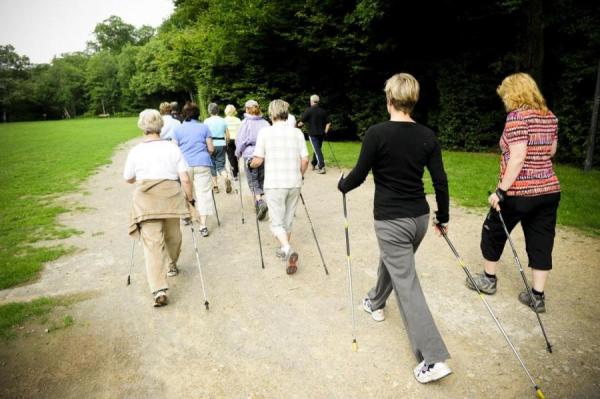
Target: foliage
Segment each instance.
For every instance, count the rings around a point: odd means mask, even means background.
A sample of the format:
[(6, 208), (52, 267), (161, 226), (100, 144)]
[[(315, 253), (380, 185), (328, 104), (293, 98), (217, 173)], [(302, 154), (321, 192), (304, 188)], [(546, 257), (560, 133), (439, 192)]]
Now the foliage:
[(259, 0), (248, 2), (229, 0), (174, 0), (175, 12), (156, 31), (148, 26), (137, 28), (114, 16), (97, 24), (87, 52), (63, 64), (56, 59), (48, 66), (32, 66), (22, 60), (20, 68), (5, 69), (0, 76), (0, 90), (8, 85), (15, 90), (2, 92), (2, 104), (10, 119), (51, 118), (80, 115), (83, 108), (90, 114), (132, 112), (148, 107), (156, 107), (162, 100), (196, 101), (204, 113), (208, 102), (240, 106), (251, 97), (264, 106), (274, 98), (282, 98), (290, 103), (292, 112), (298, 116), (307, 106), (309, 96), (315, 92), (321, 96), (323, 106), (332, 114), (334, 138), (351, 139), (362, 135), (370, 125), (387, 116), (382, 88), (386, 79), (400, 71), (411, 72), (420, 81), (421, 93), (414, 117), (439, 132), (442, 143), (450, 149), (482, 150), (495, 146), (502, 129), (505, 112), (494, 90), (504, 77), (517, 71), (530, 72), (539, 83), (550, 107), (560, 119), (560, 142), (558, 160), (581, 163), (586, 150), (598, 56), (600, 52), (600, 3), (583, 0), (493, 0), (486, 2), (447, 0), (440, 2), (389, 2), (378, 0)]
[(58, 201), (58, 196), (76, 190), (79, 184), (98, 166), (107, 163), (116, 144), (135, 136), (137, 130), (134, 118), (121, 119), (87, 119), (64, 121), (0, 124), (1, 153), (0, 162), (0, 201), (3, 205), (0, 209), (0, 289), (24, 282), (36, 276), (44, 263), (57, 258), (69, 249), (59, 246), (41, 246), (34, 244), (43, 241), (64, 238), (76, 232), (57, 225), (56, 216), (69, 210)]

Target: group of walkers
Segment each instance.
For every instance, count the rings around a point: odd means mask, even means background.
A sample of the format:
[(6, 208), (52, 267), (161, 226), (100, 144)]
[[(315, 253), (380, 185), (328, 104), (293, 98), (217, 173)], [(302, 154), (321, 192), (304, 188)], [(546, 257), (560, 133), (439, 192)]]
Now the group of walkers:
[[(257, 206), (257, 218), (264, 219), (268, 210), (272, 232), (280, 244), (277, 255), (285, 260), (288, 275), (297, 271), (299, 255), (290, 244), (292, 223), (308, 163), (308, 153), (303, 133), (290, 121), (289, 104), (280, 99), (269, 103), (268, 113), (272, 124), (262, 117), (258, 102), (250, 100), (245, 103), (245, 118), (240, 122), (232, 105), (226, 108), (227, 119), (219, 121), (217, 104), (209, 104), (210, 119), (200, 124), (198, 107), (191, 102), (183, 108), (184, 121), (173, 129), (168, 118), (163, 122), (157, 110), (144, 110), (137, 124), (144, 131), (145, 140), (130, 151), (123, 175), (128, 183), (138, 182), (135, 192), (131, 228), (132, 235), (141, 232), (149, 283), (157, 307), (166, 304), (167, 274), (175, 275), (181, 240), (179, 219), (196, 217), (206, 236), (206, 217), (213, 212), (211, 184), (216, 187), (216, 176), (223, 176), (229, 193), (230, 184), (224, 161), (217, 161), (216, 157), (228, 154), (234, 178), (238, 178), (237, 160), (242, 159), (249, 187)], [(387, 80), (384, 89), (389, 120), (370, 127), (365, 135), (356, 165), (348, 175), (340, 177), (337, 187), (344, 195), (362, 184), (371, 171), (375, 183), (374, 206), (375, 231), (380, 251), (377, 281), (362, 302), (362, 307), (376, 322), (384, 321), (386, 302), (393, 289), (417, 364), (414, 370), (415, 378), (422, 383), (438, 380), (452, 373), (446, 362), (450, 355), (430, 312), (415, 269), (415, 254), (428, 229), (430, 209), (425, 196), (423, 177), (426, 167), (432, 178), (437, 208), (433, 221), (436, 232), (447, 236), (449, 217), (449, 189), (440, 145), (433, 131), (415, 121), (411, 115), (419, 97), (419, 83), (411, 74), (399, 73)], [(497, 264), (510, 231), (521, 221), (533, 280), (531, 292), (520, 293), (518, 300), (537, 312), (545, 312), (544, 288), (552, 263), (552, 254), (560, 187), (551, 162), (557, 147), (557, 119), (547, 107), (538, 86), (528, 74), (516, 73), (505, 78), (497, 90), (508, 113), (500, 144), (501, 153), (499, 180), (495, 191), (488, 199), (491, 209), (482, 226), (481, 242), (484, 270), (473, 279), (467, 278), (467, 287), (492, 296), (497, 290)], [(321, 145), (331, 126), (329, 115), (319, 107), (319, 96), (310, 97), (311, 106), (301, 115), (298, 125), (306, 124), (313, 150), (312, 166), (319, 173), (326, 173)], [(161, 129), (167, 131), (172, 142), (161, 140)], [(169, 115), (165, 104), (160, 107), (162, 115)]]

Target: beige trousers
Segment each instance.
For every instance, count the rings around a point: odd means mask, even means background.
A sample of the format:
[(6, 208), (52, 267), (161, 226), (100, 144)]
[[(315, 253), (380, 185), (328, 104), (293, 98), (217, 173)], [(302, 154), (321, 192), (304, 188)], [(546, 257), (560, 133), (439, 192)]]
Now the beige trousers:
[(171, 265), (176, 265), (180, 252), (182, 240), (182, 236), (180, 226), (180, 219), (176, 218), (162, 219), (150, 220), (141, 222), (141, 237), (143, 244), (145, 261), (148, 281), (152, 294), (159, 290), (168, 288), (166, 274)]
[(188, 173), (193, 183), (193, 188), (196, 201), (196, 208), (199, 214), (205, 216), (214, 214), (214, 206), (212, 198), (212, 190), (211, 171), (210, 167), (204, 166), (200, 166), (198, 167), (193, 167), (188, 169)]

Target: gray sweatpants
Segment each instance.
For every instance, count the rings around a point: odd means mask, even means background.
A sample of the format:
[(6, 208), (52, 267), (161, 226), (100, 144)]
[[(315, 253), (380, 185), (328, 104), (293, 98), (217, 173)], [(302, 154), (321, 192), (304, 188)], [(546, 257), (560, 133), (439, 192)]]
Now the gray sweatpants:
[(416, 218), (401, 218), (389, 220), (375, 220), (375, 230), (380, 250), (380, 261), (376, 285), (368, 293), (373, 310), (383, 308), (387, 299), (391, 293), (392, 288), (395, 292), (397, 301), (413, 352), (418, 362), (425, 360), (427, 364), (446, 361), (450, 356), (432, 317), (421, 288), (415, 268), (414, 254), (425, 235), (428, 227), (429, 215), (423, 215)]

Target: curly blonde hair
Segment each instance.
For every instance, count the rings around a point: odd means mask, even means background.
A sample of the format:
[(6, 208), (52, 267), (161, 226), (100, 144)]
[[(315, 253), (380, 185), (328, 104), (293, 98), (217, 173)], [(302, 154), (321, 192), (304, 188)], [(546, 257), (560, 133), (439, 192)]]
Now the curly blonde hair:
[(539, 110), (544, 114), (548, 113), (549, 111), (544, 98), (534, 79), (528, 73), (515, 73), (505, 78), (497, 89), (497, 93), (501, 98), (504, 104), (506, 111), (510, 112), (518, 108)]

